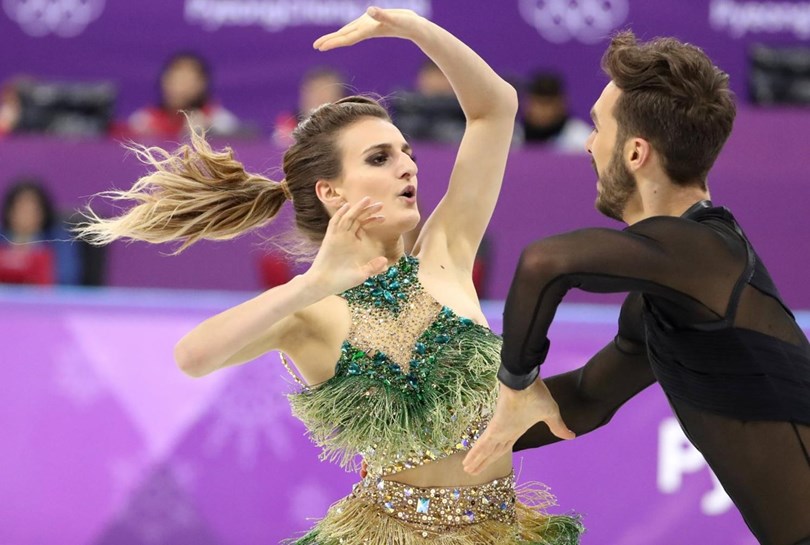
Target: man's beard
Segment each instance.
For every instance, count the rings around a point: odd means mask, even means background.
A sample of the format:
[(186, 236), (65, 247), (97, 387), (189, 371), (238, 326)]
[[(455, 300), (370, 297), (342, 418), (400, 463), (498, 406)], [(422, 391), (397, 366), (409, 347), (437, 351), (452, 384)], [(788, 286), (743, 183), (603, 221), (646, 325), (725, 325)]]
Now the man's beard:
[(600, 175), (594, 162), (592, 162), (602, 189), (596, 199), (595, 206), (598, 211), (608, 217), (619, 221), (623, 221), (623, 213), (628, 201), (636, 190), (636, 181), (634, 176), (627, 168), (622, 158), (621, 151), (616, 149), (604, 173)]

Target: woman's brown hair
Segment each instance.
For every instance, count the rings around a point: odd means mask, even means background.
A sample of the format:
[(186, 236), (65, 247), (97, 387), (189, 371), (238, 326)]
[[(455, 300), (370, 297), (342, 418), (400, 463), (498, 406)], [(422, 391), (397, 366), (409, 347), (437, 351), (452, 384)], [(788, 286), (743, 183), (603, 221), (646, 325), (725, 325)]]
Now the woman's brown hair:
[(99, 195), (115, 201), (134, 202), (133, 206), (113, 218), (100, 218), (89, 206), (86, 212), (87, 221), (76, 227), (79, 236), (95, 244), (106, 244), (121, 238), (157, 243), (180, 241), (178, 253), (201, 239), (216, 240), (230, 239), (266, 224), (275, 217), (288, 197), (292, 197), (297, 227), (310, 243), (321, 243), (330, 217), (315, 193), (315, 183), (321, 179), (337, 179), (342, 173), (341, 153), (337, 143), (338, 132), (362, 118), (373, 117), (391, 121), (387, 111), (374, 98), (352, 96), (319, 107), (298, 125), (293, 134), (294, 143), (286, 150), (283, 159), (284, 185), (264, 176), (247, 172), (229, 147), (220, 151), (214, 150), (206, 140), (204, 134), (190, 127), (190, 142), (171, 153), (161, 148), (135, 145), (130, 147), (141, 161), (151, 167), (152, 171), (138, 180), (129, 190), (104, 192)]

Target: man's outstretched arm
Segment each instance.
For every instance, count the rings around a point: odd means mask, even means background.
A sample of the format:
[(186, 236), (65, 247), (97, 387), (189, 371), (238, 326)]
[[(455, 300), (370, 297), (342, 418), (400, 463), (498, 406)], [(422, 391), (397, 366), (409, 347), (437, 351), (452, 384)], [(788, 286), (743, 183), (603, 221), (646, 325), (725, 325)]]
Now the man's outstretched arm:
[(684, 264), (693, 261), (683, 259), (684, 250), (677, 240), (689, 240), (693, 226), (683, 220), (672, 218), (648, 221), (638, 232), (633, 227), (621, 232), (607, 229), (585, 229), (542, 240), (531, 245), (524, 250), (510, 289), (504, 312), (504, 342), (499, 377), (501, 385), (495, 413), (487, 429), (465, 458), (464, 465), (466, 471), (475, 475), (499, 457), (511, 450), (518, 438), (539, 421), (545, 421), (553, 435), (561, 439), (570, 439), (576, 436), (560, 414), (558, 405), (546, 386), (539, 379), (539, 366), (545, 359), (549, 348), (548, 331), (557, 309), (565, 294), (574, 287), (593, 292), (641, 292), (665, 296), (679, 293), (679, 284), (696, 273)]
[[(551, 396), (557, 402), (562, 420), (578, 435), (582, 435), (606, 424), (624, 403), (654, 382), (655, 378), (649, 365), (644, 346), (617, 336), (615, 340), (607, 345), (582, 368), (558, 375), (543, 379)], [(513, 447), (513, 452), (555, 443), (561, 439), (553, 434), (545, 422), (540, 421), (535, 424), (519, 438)]]
[(623, 305), (619, 320), (619, 332), (613, 340), (579, 369), (543, 380), (537, 380), (526, 390), (514, 391), (502, 385), (496, 413), (486, 433), (490, 434), (488, 443), (478, 443), (465, 461), (465, 468), (472, 473), (480, 471), (489, 461), (511, 449), (515, 451), (541, 446), (589, 432), (607, 423), (619, 408), (629, 399), (655, 381), (647, 356), (641, 315), (642, 301), (640, 294), (634, 293), (628, 296)]

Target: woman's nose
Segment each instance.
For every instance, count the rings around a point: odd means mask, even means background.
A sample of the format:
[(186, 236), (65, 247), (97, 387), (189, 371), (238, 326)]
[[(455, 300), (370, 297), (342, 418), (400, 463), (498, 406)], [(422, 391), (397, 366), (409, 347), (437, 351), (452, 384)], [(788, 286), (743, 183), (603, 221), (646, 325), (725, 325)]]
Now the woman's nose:
[(401, 172), (400, 177), (406, 177), (410, 178), (416, 175), (418, 171), (418, 167), (412, 157), (407, 154), (403, 153), (403, 155), (400, 163), (402, 171)]

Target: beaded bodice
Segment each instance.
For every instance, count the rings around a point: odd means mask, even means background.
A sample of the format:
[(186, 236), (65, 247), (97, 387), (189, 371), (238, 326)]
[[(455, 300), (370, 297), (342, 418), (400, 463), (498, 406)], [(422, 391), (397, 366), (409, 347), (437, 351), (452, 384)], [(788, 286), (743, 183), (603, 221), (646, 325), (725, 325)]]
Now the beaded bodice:
[(384, 274), (370, 278), (360, 285), (341, 294), (348, 302), (352, 317), (349, 337), (343, 344), (336, 372), (353, 375), (362, 373), (417, 395), (422, 388), (438, 351), (458, 329), (474, 327), (474, 323), (466, 318), (459, 318), (449, 309), (441, 305), (422, 288), (417, 277), (418, 261), (410, 256), (404, 256), (396, 265), (389, 268)]
[(359, 453), (367, 461), (370, 474), (387, 475), (468, 449), (483, 429), (494, 406), (497, 383), (496, 376), (501, 340), (487, 329), (441, 305), (423, 289), (418, 279), (418, 260), (411, 256), (405, 256), (386, 271), (341, 294), (348, 303), (351, 314), (350, 333), (342, 345), (334, 378), (290, 397), (294, 411), (307, 425), (315, 441), (323, 446), (325, 458), (340, 458), (345, 465)]

